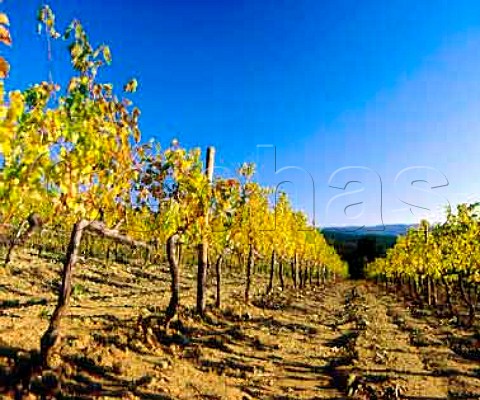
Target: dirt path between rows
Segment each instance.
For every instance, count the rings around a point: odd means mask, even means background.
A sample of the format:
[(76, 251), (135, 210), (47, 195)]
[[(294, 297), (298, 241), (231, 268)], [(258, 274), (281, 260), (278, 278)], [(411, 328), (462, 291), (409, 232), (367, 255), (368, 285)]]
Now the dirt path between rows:
[(366, 282), (359, 282), (349, 303), (350, 312), (356, 316), (357, 330), (350, 343), (353, 354), (349, 364), (342, 368), (350, 374), (350, 391), (360, 398), (375, 399), (392, 399), (403, 398), (415, 400), (428, 399), (480, 399), (479, 362), (455, 353), (452, 349), (452, 335), (455, 328), (437, 323), (433, 325), (426, 320), (412, 316), (419, 310), (410, 310), (403, 303), (391, 296), (383, 293), (378, 287)]

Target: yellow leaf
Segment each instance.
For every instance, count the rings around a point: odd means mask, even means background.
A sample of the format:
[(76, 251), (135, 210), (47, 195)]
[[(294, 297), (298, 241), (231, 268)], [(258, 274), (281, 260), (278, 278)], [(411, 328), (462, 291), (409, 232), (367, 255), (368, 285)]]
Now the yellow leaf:
[(133, 79), (127, 83), (124, 87), (124, 91), (127, 92), (132, 93), (136, 91), (138, 86), (138, 83), (136, 79)]
[(9, 74), (10, 66), (8, 62), (2, 57), (0, 57), (0, 79), (5, 79), (8, 75)]
[(9, 23), (9, 20), (8, 16), (4, 13), (0, 13), (0, 24), (7, 25), (8, 27)]
[(4, 26), (2, 25), (0, 25), (0, 42), (1, 42), (9, 46), (13, 43), (12, 42), (9, 30)]

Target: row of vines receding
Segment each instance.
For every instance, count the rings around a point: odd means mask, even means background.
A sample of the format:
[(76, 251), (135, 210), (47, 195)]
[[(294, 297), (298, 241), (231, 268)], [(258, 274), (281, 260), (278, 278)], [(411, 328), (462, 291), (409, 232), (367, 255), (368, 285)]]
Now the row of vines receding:
[(431, 226), (428, 222), (423, 221), (418, 228), (410, 230), (405, 236), (401, 236), (394, 247), (387, 251), (386, 258), (379, 258), (367, 266), (367, 274), (371, 277), (383, 282), (388, 289), (406, 293), (421, 306), (429, 306), (434, 307), (445, 316), (470, 326), (475, 322), (477, 305), (479, 297), (480, 267), (479, 239), (480, 229), (480, 223), (477, 212), (478, 204), (462, 204), (457, 207), (456, 214), (449, 209), (444, 223)]
[[(134, 79), (117, 93), (111, 84), (98, 81), (98, 70), (111, 63), (110, 49), (105, 45), (93, 46), (80, 21), (73, 21), (63, 30), (58, 30), (52, 10), (45, 6), (38, 14), (41, 30), (50, 46), (63, 43), (69, 51), (73, 75), (64, 89), (50, 78), (23, 91), (17, 90), (5, 93), (2, 79), (0, 86), (0, 237), (5, 249), (5, 268), (10, 265), (14, 253), (24, 246), (34, 246), (40, 255), (47, 253), (62, 253), (63, 269), (57, 303), (46, 331), (40, 341), (38, 361), (35, 368), (46, 368), (61, 335), (61, 322), (67, 311), (79, 258), (97, 257), (104, 260), (107, 267), (111, 260), (168, 266), (171, 284), (169, 305), (157, 321), (167, 327), (178, 314), (180, 298), (180, 278), (183, 268), (197, 264), (197, 295), (196, 312), (203, 317), (207, 309), (205, 290), (207, 271), (216, 275), (215, 307), (222, 307), (222, 270), (226, 268), (244, 276), (244, 302), (250, 302), (255, 273), (263, 272), (269, 277), (265, 292), (271, 292), (275, 286), (303, 288), (309, 284), (323, 284), (327, 279), (346, 275), (347, 268), (316, 228), (310, 226), (304, 213), (294, 210), (287, 195), (262, 186), (255, 181), (254, 164), (244, 163), (235, 175), (227, 177), (214, 175), (214, 150), (209, 148), (205, 163), (201, 150), (182, 148), (176, 140), (163, 149), (154, 141), (142, 143), (138, 124), (140, 112), (127, 97), (138, 87)], [(0, 14), (0, 41), (10, 45), (7, 15)], [(9, 68), (5, 60), (0, 58), (0, 73), (6, 80)]]

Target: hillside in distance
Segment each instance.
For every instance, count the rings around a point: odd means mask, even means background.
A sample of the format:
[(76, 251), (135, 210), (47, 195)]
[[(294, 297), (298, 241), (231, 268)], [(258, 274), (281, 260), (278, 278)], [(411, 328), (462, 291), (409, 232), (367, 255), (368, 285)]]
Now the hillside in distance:
[(322, 233), (327, 237), (336, 236), (336, 237), (344, 235), (347, 236), (364, 236), (368, 235), (391, 236), (397, 237), (401, 235), (405, 235), (410, 228), (413, 228), (417, 225), (411, 224), (389, 224), (387, 225), (380, 225), (359, 227), (359, 226), (331, 227), (327, 227), (322, 229)]
[(410, 228), (414, 228), (416, 225), (408, 224), (391, 224), (389, 225), (383, 225), (360, 227), (351, 226), (343, 227), (333, 227), (323, 228), (321, 231), (328, 243), (334, 247), (343, 260), (349, 264), (349, 270), (351, 278), (364, 278), (364, 269), (367, 263), (372, 261), (376, 258), (385, 256), (387, 250), (395, 245), (398, 236), (405, 235)]

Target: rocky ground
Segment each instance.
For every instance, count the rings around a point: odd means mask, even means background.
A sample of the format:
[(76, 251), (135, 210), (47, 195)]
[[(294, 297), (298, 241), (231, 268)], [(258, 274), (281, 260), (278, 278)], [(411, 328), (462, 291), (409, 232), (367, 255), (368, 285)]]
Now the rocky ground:
[[(386, 294), (373, 284), (362, 281), (342, 281), (300, 292), (276, 289), (270, 296), (264, 296), (265, 278), (257, 276), (252, 304), (247, 306), (242, 302), (243, 287), (240, 273), (225, 273), (224, 306), (217, 310), (210, 307), (206, 320), (201, 321), (193, 314), (194, 294), (194, 272), (188, 269), (182, 271), (182, 305), (180, 317), (168, 333), (159, 328), (157, 318), (168, 302), (168, 276), (165, 269), (157, 266), (104, 265), (103, 261), (93, 259), (80, 263), (75, 273), (73, 301), (63, 325), (64, 336), (51, 370), (33, 378), (30, 385), (32, 393), (24, 398), (40, 398), (42, 392), (51, 398), (76, 399), (106, 398), (133, 399), (343, 399), (350, 397), (360, 399), (480, 399), (480, 355), (477, 336), (473, 330), (463, 330), (435, 317), (431, 311), (411, 308), (399, 299)], [(38, 349), (39, 342), (54, 306), (62, 262), (54, 256), (40, 258), (25, 251), (19, 251), (7, 269), (0, 270), (0, 382), (4, 389), (4, 398), (13, 397), (11, 374), (14, 366), (29, 358), (30, 352)], [(213, 289), (208, 302), (213, 303)]]

